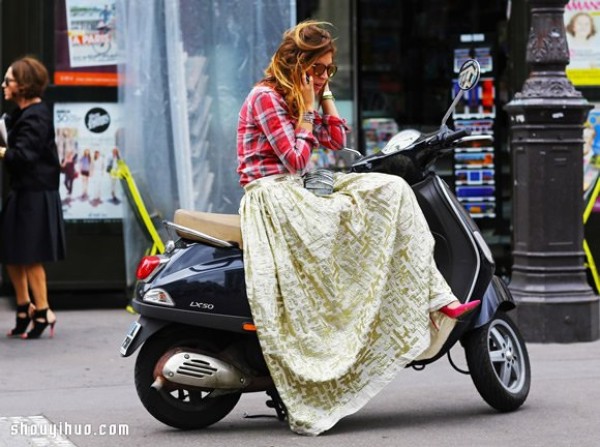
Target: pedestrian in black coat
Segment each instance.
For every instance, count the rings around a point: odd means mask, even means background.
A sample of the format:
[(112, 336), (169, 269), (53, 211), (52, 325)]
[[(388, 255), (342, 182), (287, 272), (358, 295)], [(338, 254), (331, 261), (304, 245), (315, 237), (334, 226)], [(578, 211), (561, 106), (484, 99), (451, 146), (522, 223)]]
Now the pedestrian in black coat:
[[(65, 237), (61, 203), (59, 192), (60, 163), (58, 158), (52, 114), (41, 98), (49, 81), (47, 70), (42, 63), (32, 57), (24, 57), (13, 62), (6, 72), (2, 85), (5, 99), (16, 104), (16, 110), (5, 119), (8, 132), (6, 147), (0, 147), (0, 155), (9, 177), (10, 190), (3, 206), (0, 224), (0, 262), (5, 264), (16, 294), (17, 307), (16, 326), (7, 335), (30, 339), (39, 338), (48, 325), (52, 336), (57, 317), (49, 308), (47, 293), (46, 275), (43, 263), (61, 260), (65, 257)], [(30, 321), (33, 327), (27, 332)]]

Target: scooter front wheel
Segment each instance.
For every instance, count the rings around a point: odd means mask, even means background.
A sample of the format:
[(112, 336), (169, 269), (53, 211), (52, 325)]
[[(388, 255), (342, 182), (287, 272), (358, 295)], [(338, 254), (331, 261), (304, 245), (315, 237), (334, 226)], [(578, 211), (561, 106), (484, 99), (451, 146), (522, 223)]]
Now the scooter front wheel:
[(466, 357), (471, 377), (478, 392), (489, 405), (499, 411), (504, 412), (514, 411), (524, 403), (530, 390), (531, 374), (529, 358), (525, 343), (517, 327), (504, 311), (499, 310), (489, 323), (471, 332), (464, 341)]
[(192, 329), (182, 328), (167, 328), (148, 339), (142, 347), (136, 360), (135, 369), (135, 384), (138, 395), (142, 403), (151, 415), (160, 421), (170, 426), (181, 429), (196, 429), (203, 428), (217, 422), (230, 413), (241, 397), (241, 392), (233, 393), (216, 396), (211, 396), (211, 391), (200, 391), (183, 387), (173, 390), (156, 390), (150, 386), (154, 381), (154, 369), (156, 364), (166, 351), (179, 347), (192, 349), (209, 353), (218, 352), (217, 348), (207, 341), (205, 334)]

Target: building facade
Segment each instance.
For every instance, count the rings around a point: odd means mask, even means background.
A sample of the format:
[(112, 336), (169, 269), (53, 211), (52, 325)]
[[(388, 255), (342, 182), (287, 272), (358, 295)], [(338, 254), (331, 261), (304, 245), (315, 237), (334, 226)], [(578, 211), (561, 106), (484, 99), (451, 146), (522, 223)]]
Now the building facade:
[[(425, 131), (437, 128), (455, 92), (455, 73), (466, 58), (477, 58), (482, 66), (482, 84), (461, 102), (450, 125), (493, 136), (493, 143), (483, 147), (468, 147), (454, 153), (435, 166), (476, 220), (497, 257), (499, 274), (509, 277), (511, 264), (512, 175), (508, 117), (504, 109), (529, 74), (525, 58), (529, 29), (529, 6), (527, 0), (435, 0), (429, 1), (359, 0), (177, 0), (1, 0), (1, 56), (3, 68), (21, 54), (35, 54), (49, 67), (53, 80), (46, 97), (54, 106), (58, 144), (63, 159), (97, 154), (98, 176), (84, 189), (82, 177), (74, 179), (74, 191), (64, 189), (70, 259), (49, 268), (49, 286), (58, 290), (121, 289), (131, 285), (133, 266), (148, 244), (107, 166), (115, 155), (125, 158), (151, 207), (165, 219), (179, 206), (214, 212), (236, 212), (242, 193), (235, 172), (235, 125), (239, 107), (251, 85), (259, 79), (284, 29), (308, 17), (330, 22), (337, 37), (339, 72), (331, 83), (340, 111), (352, 127), (350, 145), (364, 153), (380, 150), (394, 132), (412, 127)], [(590, 102), (600, 104), (600, 82), (596, 82), (596, 66), (586, 64), (600, 59), (593, 48), (578, 50), (571, 77)], [(600, 11), (593, 2), (570, 1), (564, 19), (586, 11), (600, 29)], [(317, 152), (313, 162), (344, 170), (350, 160)]]

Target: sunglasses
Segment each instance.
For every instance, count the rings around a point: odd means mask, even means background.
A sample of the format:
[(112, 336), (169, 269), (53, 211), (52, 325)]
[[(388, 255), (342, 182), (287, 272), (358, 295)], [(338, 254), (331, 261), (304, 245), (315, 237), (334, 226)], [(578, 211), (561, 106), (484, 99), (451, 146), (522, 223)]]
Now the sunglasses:
[(12, 82), (15, 82), (15, 79), (7, 77), (4, 77), (3, 83), (6, 85), (8, 85)]
[(313, 73), (315, 76), (319, 76), (323, 75), (324, 72), (327, 72), (328, 77), (331, 78), (335, 75), (337, 71), (337, 67), (335, 64), (325, 65), (321, 63), (316, 63), (312, 65), (312, 69)]

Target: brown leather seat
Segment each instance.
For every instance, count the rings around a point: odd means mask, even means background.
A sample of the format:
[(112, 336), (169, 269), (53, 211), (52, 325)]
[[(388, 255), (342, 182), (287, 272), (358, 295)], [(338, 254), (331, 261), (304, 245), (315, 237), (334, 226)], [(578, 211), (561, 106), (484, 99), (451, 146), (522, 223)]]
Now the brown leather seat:
[[(181, 226), (200, 232), (217, 239), (236, 244), (241, 248), (243, 247), (242, 237), (240, 225), (240, 216), (237, 214), (221, 214), (192, 211), (183, 209), (179, 209), (175, 211), (174, 219), (174, 223)], [(195, 240), (206, 243), (208, 241), (196, 235), (179, 230), (176, 230), (179, 236), (188, 239)]]

